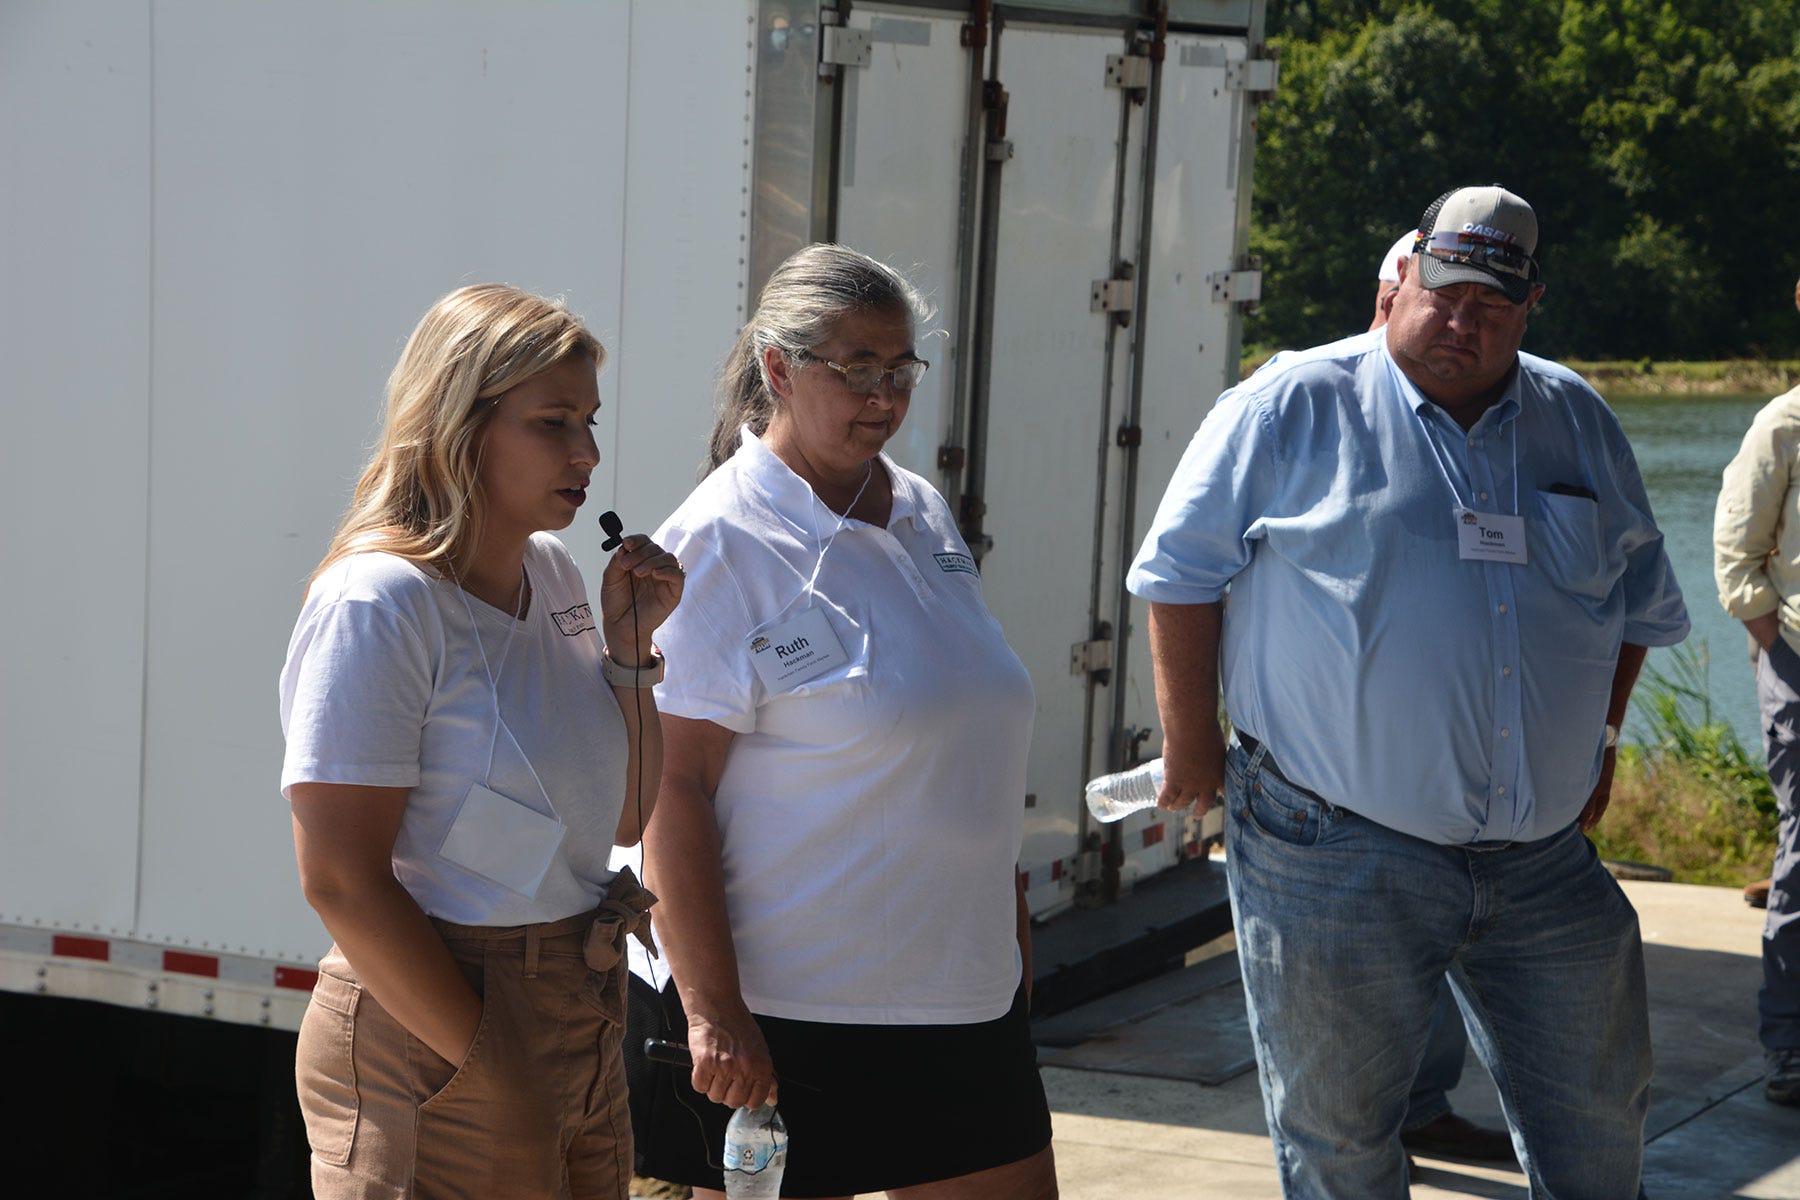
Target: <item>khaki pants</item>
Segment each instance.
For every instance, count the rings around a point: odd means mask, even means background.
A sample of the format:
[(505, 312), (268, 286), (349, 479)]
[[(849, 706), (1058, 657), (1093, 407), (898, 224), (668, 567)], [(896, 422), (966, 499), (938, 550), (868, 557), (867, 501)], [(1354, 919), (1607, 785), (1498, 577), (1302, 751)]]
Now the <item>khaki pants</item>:
[(473, 927), (434, 922), (484, 1006), (467, 1059), (455, 1069), (398, 1024), (361, 985), (335, 945), (325, 958), (299, 1034), (296, 1083), (312, 1152), (312, 1184), (317, 1200), (412, 1198), (626, 1198), (632, 1170), (632, 1140), (622, 1056), (626, 968), (623, 942), (628, 932), (647, 936), (646, 909), (655, 899), (622, 870), (600, 910), (555, 922), (520, 927)]

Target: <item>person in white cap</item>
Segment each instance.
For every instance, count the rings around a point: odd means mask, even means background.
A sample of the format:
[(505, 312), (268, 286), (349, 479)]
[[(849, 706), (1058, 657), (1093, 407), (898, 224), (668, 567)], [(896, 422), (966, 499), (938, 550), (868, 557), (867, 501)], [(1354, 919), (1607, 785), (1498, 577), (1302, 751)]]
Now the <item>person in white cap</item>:
[[(1651, 1062), (1642, 944), (1635, 912), (1585, 836), (1608, 807), (1617, 733), (1647, 647), (1681, 641), (1690, 624), (1629, 444), (1610, 409), (1576, 373), (1518, 350), (1541, 294), (1536, 216), (1523, 198), (1496, 186), (1453, 189), (1425, 210), (1385, 328), (1282, 357), (1221, 397), (1187, 449), (1127, 580), (1150, 603), (1149, 632), (1164, 739), (1163, 808), (1204, 812), (1225, 794), (1228, 874), (1250, 1025), (1284, 1195), (1317, 1200), (1404, 1196), (1407, 1162), (1400, 1135), (1440, 981), (1448, 972), (1480, 1057), (1497, 1082), (1514, 1144), (1534, 1197), (1638, 1197)], [(1220, 680), (1236, 743), (1228, 749), (1217, 717)]]
[(1411, 257), (1418, 231), (1411, 230), (1399, 237), (1390, 247), (1381, 261), (1378, 271), (1375, 307), (1369, 330), (1379, 329), (1387, 323), (1395, 295), (1399, 287), (1399, 261)]

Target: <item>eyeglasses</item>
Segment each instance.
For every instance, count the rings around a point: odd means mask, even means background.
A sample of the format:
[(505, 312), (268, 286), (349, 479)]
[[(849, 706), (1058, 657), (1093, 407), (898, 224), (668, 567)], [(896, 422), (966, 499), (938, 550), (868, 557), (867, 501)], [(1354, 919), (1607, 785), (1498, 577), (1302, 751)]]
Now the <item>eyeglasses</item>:
[(1536, 280), (1538, 267), (1532, 257), (1515, 244), (1470, 231), (1445, 230), (1430, 235), (1420, 234), (1414, 244), (1414, 251), (1444, 262), (1463, 263), (1529, 280)]
[(860, 395), (871, 395), (880, 385), (884, 378), (890, 379), (890, 387), (896, 394), (907, 395), (917, 387), (929, 366), (926, 361), (914, 359), (887, 369), (875, 364), (861, 364), (846, 366), (802, 350), (798, 356), (817, 362), (839, 373), (852, 393)]

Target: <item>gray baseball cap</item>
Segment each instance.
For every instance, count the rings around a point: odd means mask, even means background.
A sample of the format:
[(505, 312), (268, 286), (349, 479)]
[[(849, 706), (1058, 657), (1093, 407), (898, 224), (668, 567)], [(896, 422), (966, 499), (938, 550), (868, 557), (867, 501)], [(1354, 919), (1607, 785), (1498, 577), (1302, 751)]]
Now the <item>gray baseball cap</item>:
[(1539, 232), (1534, 211), (1527, 202), (1499, 185), (1456, 188), (1439, 197), (1423, 214), (1414, 248), (1421, 285), (1429, 291), (1460, 283), (1478, 283), (1501, 291), (1514, 303), (1524, 303), (1540, 274), (1535, 255)]

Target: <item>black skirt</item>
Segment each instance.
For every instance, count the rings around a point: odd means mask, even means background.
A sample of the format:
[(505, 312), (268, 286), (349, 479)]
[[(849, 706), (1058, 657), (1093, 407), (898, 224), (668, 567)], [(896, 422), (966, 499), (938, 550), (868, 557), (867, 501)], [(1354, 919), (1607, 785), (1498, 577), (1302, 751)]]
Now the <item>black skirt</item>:
[[(866, 1025), (827, 1023), (756, 1016), (781, 1080), (778, 1109), (790, 1135), (783, 1197), (822, 1197), (880, 1191), (948, 1179), (1030, 1158), (1051, 1144), (1051, 1120), (1036, 1061), (1022, 986), (1009, 1012), (995, 1021), (953, 1025)], [(686, 1020), (673, 984), (659, 998), (649, 984), (631, 977), (627, 1062), (638, 1173), (653, 1178), (700, 1187), (723, 1188), (719, 1155), (731, 1110), (692, 1091), (688, 1069), (649, 1062), (641, 1053), (646, 1037), (685, 1041)]]

